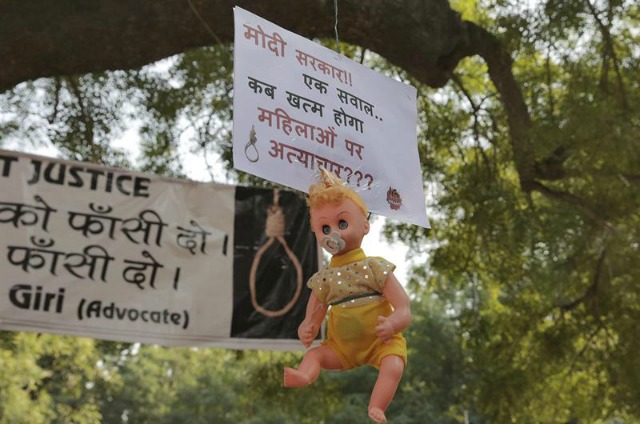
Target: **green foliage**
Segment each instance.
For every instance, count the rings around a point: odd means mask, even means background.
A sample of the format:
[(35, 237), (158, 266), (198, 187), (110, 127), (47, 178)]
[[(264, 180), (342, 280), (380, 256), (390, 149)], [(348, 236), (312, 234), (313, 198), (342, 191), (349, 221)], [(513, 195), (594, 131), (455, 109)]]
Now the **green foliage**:
[[(630, 283), (638, 280), (638, 271), (631, 263), (638, 254), (640, 195), (637, 181), (640, 146), (636, 135), (640, 129), (640, 89), (633, 81), (640, 63), (638, 54), (627, 47), (637, 42), (637, 20), (629, 19), (630, 2), (595, 2), (595, 11), (584, 2), (549, 2), (543, 7), (515, 17), (511, 8), (494, 11), (494, 29), (518, 55), (514, 66), (533, 122), (528, 134), (535, 159), (535, 189), (523, 192), (511, 157), (514, 153), (500, 100), (477, 59), (468, 59), (458, 68), (452, 85), (428, 96), (430, 105), (422, 110), (425, 142), (421, 147), (422, 164), (428, 164), (436, 198), (431, 211), (436, 248), (430, 250), (429, 269), (418, 271), (412, 285), (418, 293), (434, 293), (458, 316), (462, 347), (471, 366), (464, 382), (471, 409), (492, 422), (605, 422), (616, 418), (638, 420), (638, 360), (630, 357), (630, 349), (636, 349), (632, 327), (640, 317), (637, 301), (639, 290)], [(404, 226), (391, 226), (386, 233), (398, 239), (409, 239), (416, 248), (425, 242), (424, 234)], [(561, 50), (576, 41), (579, 48)]]
[(101, 422), (101, 416), (98, 410), (95, 384), (103, 378), (96, 366), (99, 356), (94, 348), (95, 341), (88, 339), (29, 333), (11, 333), (1, 332), (0, 337), (0, 357), (3, 371), (0, 375), (0, 423), (69, 423), (88, 424)]
[[(282, 370), (285, 365), (291, 365), (300, 361), (300, 356), (287, 353), (259, 352), (252, 351), (242, 352), (214, 349), (193, 349), (189, 348), (171, 349), (143, 345), (139, 350), (120, 363), (115, 371), (121, 380), (112, 395), (112, 401), (103, 403), (102, 412), (106, 422), (114, 422), (124, 415), (129, 422), (144, 423), (173, 423), (178, 422), (215, 423), (315, 423), (324, 420), (339, 404), (335, 383), (321, 379), (313, 390), (299, 392), (282, 389)], [(319, 397), (323, 402), (323, 408), (317, 408)]]

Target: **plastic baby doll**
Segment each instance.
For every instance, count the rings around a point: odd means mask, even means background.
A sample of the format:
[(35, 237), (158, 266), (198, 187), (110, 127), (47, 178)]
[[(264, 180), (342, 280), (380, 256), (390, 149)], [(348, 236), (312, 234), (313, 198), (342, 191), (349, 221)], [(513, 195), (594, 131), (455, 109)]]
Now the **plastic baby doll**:
[(328, 310), (328, 335), (321, 345), (307, 351), (298, 369), (284, 368), (284, 387), (300, 387), (308, 385), (317, 379), (321, 369), (334, 370), (345, 370), (364, 365), (370, 365), (380, 370), (373, 390), (368, 408), (369, 417), (377, 422), (386, 422), (385, 411), (394, 396), (406, 364), (406, 342), (400, 332), (408, 326), (411, 320), (410, 303), (408, 296), (392, 272), (396, 267), (383, 258), (366, 256), (360, 247), (363, 238), (369, 231), (366, 206), (362, 198), (334, 174), (322, 170), (322, 183), (310, 186), (308, 203), (310, 208), (311, 228), (322, 247), (333, 255), (329, 265), (320, 269), (306, 284), (312, 291), (307, 306), (306, 315), (298, 330), (299, 339), (308, 348), (316, 337)]

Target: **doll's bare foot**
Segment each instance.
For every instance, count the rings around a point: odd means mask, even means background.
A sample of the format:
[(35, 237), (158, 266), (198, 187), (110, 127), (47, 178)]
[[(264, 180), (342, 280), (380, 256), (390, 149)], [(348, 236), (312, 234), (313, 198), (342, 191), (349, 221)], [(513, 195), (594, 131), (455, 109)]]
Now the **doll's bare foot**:
[(376, 422), (381, 423), (386, 423), (387, 421), (386, 417), (384, 413), (381, 409), (374, 407), (372, 407), (368, 409), (368, 414), (370, 418)]
[(304, 373), (298, 370), (292, 368), (286, 367), (284, 370), (284, 387), (303, 387), (313, 383), (310, 377)]

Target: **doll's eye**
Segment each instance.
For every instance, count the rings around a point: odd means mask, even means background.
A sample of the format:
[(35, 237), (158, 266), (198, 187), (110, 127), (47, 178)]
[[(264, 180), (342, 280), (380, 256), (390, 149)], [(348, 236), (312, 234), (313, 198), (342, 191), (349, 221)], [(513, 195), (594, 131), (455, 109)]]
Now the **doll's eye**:
[(322, 228), (322, 232), (327, 235), (331, 233), (331, 227), (328, 225), (323, 225)]
[(348, 226), (348, 222), (345, 220), (340, 220), (338, 224), (338, 228), (342, 230), (346, 229)]

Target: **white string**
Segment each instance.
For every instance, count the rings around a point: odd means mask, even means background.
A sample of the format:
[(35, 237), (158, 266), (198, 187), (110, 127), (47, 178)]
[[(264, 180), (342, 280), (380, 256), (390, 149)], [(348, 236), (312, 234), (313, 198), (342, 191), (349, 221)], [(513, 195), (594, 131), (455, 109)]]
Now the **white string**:
[(335, 18), (335, 23), (334, 28), (336, 40), (336, 50), (339, 54), (340, 52), (339, 44), (338, 29), (338, 0), (334, 0)]
[(191, 1), (192, 0), (187, 0), (187, 2), (194, 13), (198, 19), (207, 31), (211, 34), (214, 39), (218, 44), (223, 45), (222, 41), (220, 39), (211, 28), (200, 14)]

